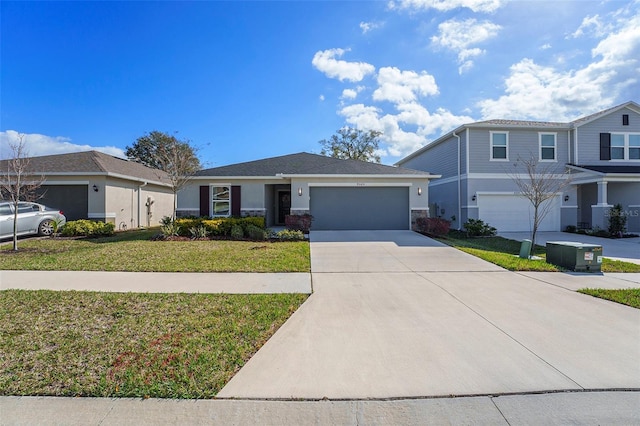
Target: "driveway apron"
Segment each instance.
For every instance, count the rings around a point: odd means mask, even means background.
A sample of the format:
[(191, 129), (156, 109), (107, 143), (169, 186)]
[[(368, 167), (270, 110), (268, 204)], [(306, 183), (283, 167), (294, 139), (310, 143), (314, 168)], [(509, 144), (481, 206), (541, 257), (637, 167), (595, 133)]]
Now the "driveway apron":
[(311, 249), (313, 294), (218, 394), (220, 398), (328, 399), (377, 398), (492, 394), (565, 390), (640, 388), (640, 311), (580, 294), (524, 275), (510, 272), (415, 233), (407, 231), (316, 231), (311, 233)]

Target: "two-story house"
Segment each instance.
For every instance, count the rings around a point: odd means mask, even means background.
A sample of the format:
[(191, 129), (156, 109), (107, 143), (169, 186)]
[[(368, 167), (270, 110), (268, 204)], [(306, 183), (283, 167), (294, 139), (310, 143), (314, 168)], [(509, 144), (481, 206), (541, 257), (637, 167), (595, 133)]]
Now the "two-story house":
[(564, 179), (567, 168), (571, 173), (571, 184), (547, 201), (551, 206), (539, 229), (543, 231), (561, 231), (569, 225), (592, 228), (607, 229), (609, 211), (613, 205), (620, 203), (627, 218), (627, 229), (631, 232), (640, 232), (640, 104), (631, 101), (570, 122), (545, 122), (510, 120), (488, 120), (462, 125), (401, 160), (395, 165), (418, 170), (428, 170), (443, 177), (429, 184), (431, 215), (453, 220), (452, 226), (459, 229), (468, 218), (481, 219), (501, 231), (531, 231), (533, 208), (529, 200), (522, 196), (514, 180), (514, 176), (526, 177), (521, 160), (535, 160), (541, 171), (555, 168), (558, 179)]

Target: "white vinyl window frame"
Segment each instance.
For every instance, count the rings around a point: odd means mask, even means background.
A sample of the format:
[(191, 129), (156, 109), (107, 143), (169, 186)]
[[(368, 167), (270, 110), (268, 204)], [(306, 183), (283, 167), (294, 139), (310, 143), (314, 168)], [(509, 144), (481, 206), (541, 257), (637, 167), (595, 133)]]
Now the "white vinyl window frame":
[(231, 184), (212, 184), (210, 188), (211, 200), (211, 217), (231, 217)]
[(631, 161), (635, 162), (640, 161), (640, 133), (624, 133), (619, 132), (615, 133), (611, 133), (610, 155), (611, 157), (610, 161)]
[[(551, 132), (539, 132), (539, 162), (557, 162), (557, 133)], [(550, 151), (552, 153), (551, 158), (549, 155)], [(550, 144), (550, 140), (552, 137), (552, 144)]]
[[(490, 131), (490, 161), (509, 161), (509, 131)], [(504, 157), (501, 155), (496, 155), (496, 153), (501, 153), (504, 149)]]

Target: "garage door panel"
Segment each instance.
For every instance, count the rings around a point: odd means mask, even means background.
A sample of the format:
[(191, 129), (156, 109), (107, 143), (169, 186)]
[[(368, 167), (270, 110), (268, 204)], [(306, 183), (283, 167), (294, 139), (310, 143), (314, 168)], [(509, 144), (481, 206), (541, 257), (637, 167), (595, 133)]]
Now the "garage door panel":
[(342, 187), (311, 187), (310, 192), (310, 210), (314, 218), (311, 229), (318, 230), (356, 230), (409, 229), (409, 192), (408, 187), (370, 187), (364, 188)]
[[(510, 194), (501, 195), (495, 194), (482, 194), (478, 196), (479, 218), (485, 222), (503, 232), (520, 232), (531, 231), (533, 222), (534, 210), (530, 201), (526, 197)], [(560, 231), (560, 197), (555, 197), (547, 202), (551, 204), (549, 211), (539, 226), (539, 231)]]
[(63, 211), (68, 221), (88, 218), (88, 186), (86, 185), (44, 185), (37, 190), (39, 198), (37, 202)]

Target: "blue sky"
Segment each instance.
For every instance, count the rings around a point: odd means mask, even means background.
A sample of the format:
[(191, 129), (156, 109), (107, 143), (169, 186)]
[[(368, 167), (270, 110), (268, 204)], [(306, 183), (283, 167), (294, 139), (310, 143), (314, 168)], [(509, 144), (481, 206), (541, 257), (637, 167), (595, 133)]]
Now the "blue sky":
[(30, 155), (43, 155), (92, 149), (122, 156), (125, 147), (150, 130), (167, 131), (192, 142), (206, 168), (303, 151), (320, 152), (319, 140), (328, 138), (344, 125), (382, 131), (382, 163), (391, 164), (460, 124), (484, 119), (499, 118), (566, 121), (631, 100), (640, 101), (640, 1), (395, 0), (388, 1), (130, 2), (0, 2), (0, 157), (9, 156), (8, 143), (22, 133)]

